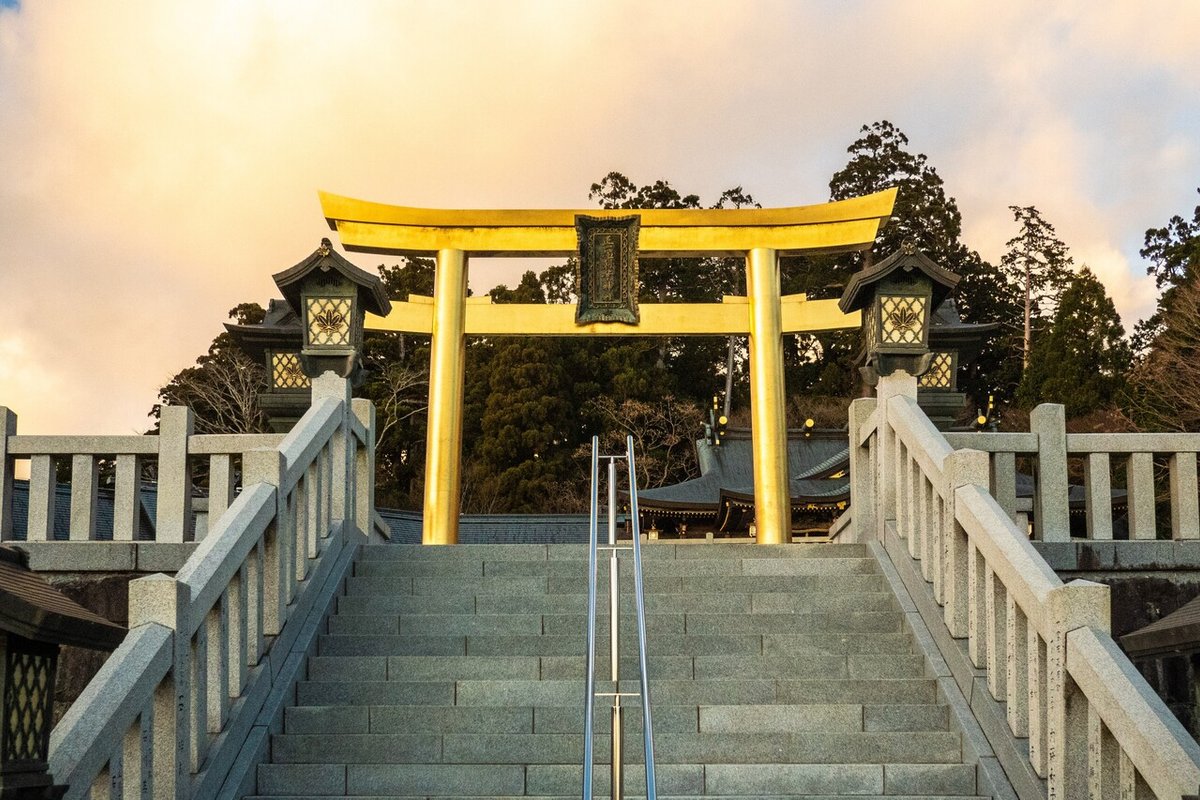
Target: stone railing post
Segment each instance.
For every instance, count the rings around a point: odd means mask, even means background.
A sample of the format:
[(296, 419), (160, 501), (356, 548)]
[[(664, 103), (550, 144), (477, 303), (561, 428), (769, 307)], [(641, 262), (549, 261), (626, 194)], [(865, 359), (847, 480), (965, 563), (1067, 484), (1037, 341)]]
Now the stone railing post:
[[(878, 405), (876, 398), (859, 398), (851, 402), (849, 414), (849, 459), (853, 541), (865, 542), (876, 537), (878, 532), (875, 519), (876, 511), (876, 498), (875, 473), (871, 458), (871, 449), (860, 445), (861, 431)], [(880, 441), (877, 430), (874, 435), (876, 452)]]
[(149, 623), (156, 623), (172, 630), (172, 665), (166, 680), (157, 687), (153, 700), (151, 757), (152, 782), (155, 797), (189, 800), (191, 783), (191, 756), (193, 745), (192, 716), (191, 644), (184, 631), (190, 598), (187, 586), (167, 575), (155, 574), (129, 582), (129, 629)]
[(1034, 538), (1044, 541), (1070, 541), (1065, 416), (1064, 406), (1060, 404), (1043, 404), (1036, 407), (1030, 414), (1030, 428), (1037, 436), (1038, 455), (1034, 509)]
[(943, 500), (942, 528), (940, 535), (944, 619), (951, 635), (956, 638), (967, 638), (969, 631), (969, 572), (974, 566), (967, 533), (957, 521), (956, 490), (964, 486), (973, 485), (980, 487), (985, 493), (989, 490), (989, 458), (987, 453), (975, 450), (966, 449), (955, 451), (946, 456), (942, 467), (944, 484), (941, 488)]
[(162, 405), (160, 411), (156, 534), (156, 540), (160, 542), (182, 542), (190, 540), (193, 534), (192, 503), (192, 473), (188, 454), (189, 438), (194, 432), (194, 415), (191, 409), (183, 406)]
[(350, 463), (351, 451), (348, 439), (352, 434), (349, 428), (349, 413), (351, 401), (351, 386), (348, 380), (340, 377), (330, 370), (312, 380), (312, 399), (313, 403), (326, 398), (333, 398), (342, 404), (340, 427), (331, 441), (332, 469), (330, 492), (331, 500), (331, 515), (333, 520), (349, 520), (354, 510), (349, 504), (351, 494), (349, 483), (352, 467)]
[(1092, 627), (1106, 633), (1110, 631), (1110, 591), (1108, 586), (1084, 580), (1075, 580), (1065, 585), (1056, 587), (1049, 592), (1047, 606), (1050, 638), (1046, 643), (1046, 730), (1047, 796), (1052, 800), (1068, 797), (1068, 787), (1084, 787), (1088, 786), (1087, 702), (1073, 695), (1079, 691), (1072, 686), (1067, 669), (1067, 634), (1079, 628)]
[(356, 461), (354, 466), (355, 482), (355, 518), (356, 526), (360, 534), (369, 538), (373, 528), (375, 483), (374, 467), (375, 463), (375, 431), (376, 427), (375, 408), (372, 402), (366, 399), (357, 398), (352, 400), (351, 409), (353, 414), (363, 426), (366, 431), (366, 442), (358, 447)]
[(897, 509), (898, 481), (900, 477), (896, 472), (899, 441), (890, 421), (889, 400), (897, 396), (917, 397), (917, 379), (902, 370), (890, 375), (880, 378), (876, 387), (877, 415), (876, 435), (877, 439), (877, 454), (875, 472), (875, 495), (876, 505), (875, 522), (878, 540), (884, 541), (886, 523), (897, 519)]
[(8, 452), (8, 437), (15, 435), (17, 427), (17, 415), (7, 408), (0, 406), (0, 541), (7, 541), (13, 539), (13, 461)]

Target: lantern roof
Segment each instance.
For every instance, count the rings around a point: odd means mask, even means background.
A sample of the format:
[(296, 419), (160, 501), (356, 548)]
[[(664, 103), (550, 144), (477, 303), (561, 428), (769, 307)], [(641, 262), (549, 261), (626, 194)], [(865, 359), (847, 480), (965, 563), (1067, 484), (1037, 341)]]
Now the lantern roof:
[(933, 314), (929, 336), (931, 349), (940, 350), (957, 350), (960, 355), (960, 365), (969, 364), (976, 358), (987, 336), (1000, 328), (1000, 323), (970, 323), (962, 321), (954, 298), (949, 296)]
[(29, 569), (26, 553), (14, 547), (0, 545), (0, 630), (38, 642), (70, 645), (99, 650), (112, 650), (118, 646), (126, 633), (125, 629), (88, 610), (57, 590)]
[(224, 327), (240, 348), (255, 360), (262, 360), (267, 349), (278, 350), (300, 350), (303, 332), (300, 320), (296, 313), (284, 299), (270, 299), (263, 321), (259, 324), (244, 325), (225, 323)]
[(347, 260), (333, 248), (329, 238), (323, 238), (320, 245), (314, 252), (294, 266), (273, 275), (273, 279), (294, 312), (300, 314), (300, 297), (303, 280), (315, 271), (336, 271), (357, 287), (359, 306), (369, 313), (385, 316), (391, 311), (391, 304), (380, 277), (364, 271)]
[(870, 267), (866, 267), (852, 275), (839, 301), (839, 308), (844, 313), (862, 309), (868, 306), (874, 298), (876, 286), (894, 272), (918, 270), (931, 280), (933, 293), (932, 308), (937, 308), (958, 284), (961, 276), (939, 266), (918, 249), (913, 241), (907, 239), (899, 249), (889, 257)]

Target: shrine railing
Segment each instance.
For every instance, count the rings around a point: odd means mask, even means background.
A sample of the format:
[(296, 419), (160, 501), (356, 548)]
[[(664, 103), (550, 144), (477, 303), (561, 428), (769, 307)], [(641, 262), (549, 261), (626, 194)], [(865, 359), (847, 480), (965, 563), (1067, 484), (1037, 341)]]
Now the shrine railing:
[[(226, 452), (239, 452), (243, 486), (173, 578), (159, 573), (130, 582), (129, 633), (51, 734), (49, 763), (56, 782), (68, 784), (67, 798), (152, 797), (186, 799), (241, 795), (245, 778), (266, 748), (271, 710), (279, 705), (303, 661), (303, 651), (359, 543), (365, 541), (372, 525), (374, 409), (368, 401), (347, 401), (343, 381), (314, 380), (314, 404), (276, 447), (233, 447), (234, 437), (225, 437)], [(43, 456), (54, 443), (17, 444)]]
[[(856, 399), (851, 409), (852, 538), (884, 541), (890, 553), (907, 555), (942, 613), (941, 624), (964, 648), (971, 665), (986, 674), (986, 693), (1002, 707), (1009, 734), (1026, 743), (1029, 763), (1052, 799), (1070, 796), (1179, 798), (1200, 786), (1200, 749), (1111, 639), (1108, 587), (1085, 581), (1062, 582), (1030, 543), (1027, 532), (1015, 526), (1011, 511), (992, 495), (994, 456), (976, 449), (955, 450), (917, 405), (915, 379), (900, 373), (880, 380), (877, 399)], [(1042, 461), (1039, 472), (1046, 486), (1056, 485), (1047, 473), (1051, 463)], [(994, 452), (1018, 452), (1011, 438), (998, 448)], [(1140, 446), (1154, 450), (1157, 439)], [(1076, 446), (1094, 446), (1087, 439)]]
[[(1135, 434), (1067, 434), (1062, 405), (1041, 405), (1031, 413), (1030, 432), (1004, 433), (946, 433), (946, 441), (956, 449), (968, 448), (989, 454), (989, 488), (997, 503), (1015, 520), (1031, 520), (1035, 540), (1066, 542), (1073, 536), (1099, 540), (1113, 540), (1115, 531), (1131, 540), (1200, 540), (1200, 509), (1197, 486), (1197, 455), (1200, 451), (1200, 433)], [(1028, 496), (1019, 496), (1018, 484), (1030, 486)], [(1077, 476), (1074, 489), (1069, 476), (1073, 473)]]

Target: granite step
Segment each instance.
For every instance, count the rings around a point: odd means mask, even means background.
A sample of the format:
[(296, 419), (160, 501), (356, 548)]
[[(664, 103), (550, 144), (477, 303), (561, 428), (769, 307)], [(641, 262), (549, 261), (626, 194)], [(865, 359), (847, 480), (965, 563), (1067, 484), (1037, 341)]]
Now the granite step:
[[(421, 730), (433, 733), (504, 733), (583, 734), (583, 711), (578, 705), (572, 706), (422, 706), (418, 705), (294, 706), (285, 710), (284, 734), (397, 734)], [(758, 732), (787, 733), (814, 732), (847, 733), (861, 732), (949, 731), (948, 708), (934, 704), (867, 705), (855, 704), (664, 705), (656, 703), (653, 708), (654, 730), (658, 733), (703, 733), (712, 734)], [(595, 710), (594, 731), (606, 734), (612, 719), (602, 705)], [(627, 731), (641, 731), (641, 709), (635, 705), (626, 710)]]
[[(745, 764), (656, 764), (657, 787), (661, 796), (752, 797), (874, 796), (879, 797), (976, 797), (976, 767), (964, 764)], [(428, 797), (577, 796), (583, 772), (579, 765), (521, 764), (271, 764), (258, 765), (257, 790), (261, 796), (383, 796)], [(644, 786), (644, 771), (639, 764), (629, 764), (626, 773), (626, 787)], [(593, 788), (596, 795), (608, 795), (609, 771), (596, 769)]]
[[(873, 558), (840, 557), (810, 558), (765, 557), (740, 559), (646, 559), (642, 565), (645, 578), (684, 576), (819, 576), (877, 574), (879, 568)], [(503, 577), (538, 576), (571, 577), (587, 582), (587, 561), (565, 559), (542, 561), (455, 559), (438, 560), (410, 559), (406, 560), (358, 560), (354, 566), (354, 576), (419, 577), (456, 577), (460, 578), (494, 576)]]
[[(582, 686), (578, 680), (307, 681), (296, 683), (297, 705), (448, 705), (471, 706), (573, 706), (580, 704)], [(831, 703), (902, 704), (927, 704), (935, 702), (936, 688), (933, 681), (926, 679), (819, 679), (784, 680), (769, 678), (747, 679), (735, 678), (684, 680), (658, 680), (650, 689), (654, 704), (677, 705), (735, 705)], [(622, 691), (637, 691), (637, 681), (621, 681)]]
[[(656, 733), (654, 739), (656, 762), (665, 765), (722, 761), (730, 763), (818, 764), (956, 763), (962, 759), (959, 735), (949, 732), (846, 732), (788, 732)], [(451, 763), (456, 764), (549, 764), (578, 765), (582, 762), (584, 742), (579, 734), (483, 733), (473, 731), (466, 733), (279, 734), (272, 737), (272, 763), (318, 764), (332, 762), (351, 764)], [(611, 745), (606, 735), (595, 735), (596, 763), (607, 763)], [(640, 736), (632, 730), (626, 746), (631, 754), (641, 750)]]
[[(587, 595), (586, 567), (581, 573), (567, 576), (530, 575), (518, 576), (476, 575), (443, 576), (435, 574), (420, 576), (352, 575), (347, 577), (347, 596), (374, 595), (402, 596), (411, 595), (461, 596), (474, 595), (528, 596), (537, 594), (564, 595)], [(845, 575), (698, 575), (650, 576), (645, 579), (645, 596), (685, 594), (732, 594), (781, 593), (806, 596), (855, 596), (860, 594), (890, 592), (883, 575), (865, 573)]]
[[(320, 635), (318, 642), (318, 655), (371, 655), (394, 656), (443, 655), (511, 656), (583, 656), (586, 650), (585, 636), (579, 633), (572, 635), (476, 636), (396, 635)], [(656, 637), (647, 647), (648, 653), (671, 653), (683, 655), (867, 654), (908, 654), (913, 652), (912, 640), (905, 632), (890, 633), (815, 633), (769, 634), (747, 633), (724, 635), (673, 635)], [(636, 653), (634, 638), (622, 638), (622, 653)], [(597, 653), (606, 657), (608, 644), (606, 637), (597, 637)]]
[[(510, 679), (530, 680), (549, 679), (583, 679), (585, 671), (585, 659), (579, 656), (320, 656), (310, 657), (307, 667), (307, 679), (319, 681), (345, 681)], [(925, 665), (923, 656), (894, 654), (880, 655), (739, 655), (732, 656), (650, 656), (647, 660), (649, 676), (655, 679), (721, 678), (725, 676), (799, 678), (809, 677), (842, 678), (898, 677), (915, 678), (924, 676)], [(637, 659), (621, 657), (620, 674), (635, 677), (638, 667)], [(597, 658), (598, 675), (607, 675), (609, 660)]]
[[(587, 613), (533, 614), (400, 614), (383, 612), (366, 614), (334, 614), (328, 620), (328, 634), (380, 636), (436, 634), (441, 635), (565, 635), (583, 637), (586, 632)], [(748, 632), (793, 634), (808, 633), (885, 633), (902, 631), (903, 615), (898, 611), (824, 611), (808, 613), (764, 613), (750, 614), (706, 613), (646, 614), (646, 629), (649, 642), (657, 642), (660, 637), (670, 635), (728, 635)], [(596, 620), (596, 630), (604, 634), (609, 628), (609, 617), (603, 613)], [(635, 618), (621, 617), (621, 627), (633, 635)]]
[[(648, 593), (645, 598), (645, 610), (648, 615), (689, 612), (730, 614), (889, 611), (898, 610), (892, 594), (883, 592), (867, 592), (846, 594), (811, 591), (799, 592), (700, 592)], [(419, 595), (363, 592), (339, 597), (335, 613), (348, 615), (387, 613), (413, 615), (452, 614), (508, 615), (513, 614), (553, 614), (573, 611), (586, 617), (586, 593), (571, 595), (536, 593), (522, 595), (462, 594)], [(634, 614), (635, 602), (630, 594), (621, 596), (620, 608), (624, 615)], [(607, 595), (599, 594), (597, 607), (602, 614), (607, 612)]]
[[(382, 547), (374, 547), (361, 553), (360, 560), (421, 560), (439, 562), (456, 560), (517, 561), (574, 560), (586, 561), (588, 549), (585, 544), (562, 544), (458, 545), (454, 547), (428, 548), (422, 545), (395, 544)], [(680, 544), (661, 541), (642, 543), (642, 555), (647, 560), (661, 560), (775, 558), (866, 558), (869, 554), (865, 545), (839, 543), (772, 545), (715, 542), (710, 545), (697, 542)], [(621, 558), (630, 558), (628, 551), (621, 551)]]

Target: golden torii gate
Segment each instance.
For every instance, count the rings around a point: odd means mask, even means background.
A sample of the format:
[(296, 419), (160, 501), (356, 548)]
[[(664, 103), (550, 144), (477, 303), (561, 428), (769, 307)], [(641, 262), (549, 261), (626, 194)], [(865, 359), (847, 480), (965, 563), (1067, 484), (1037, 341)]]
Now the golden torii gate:
[[(757, 541), (765, 544), (791, 541), (782, 334), (859, 327), (859, 313), (841, 314), (835, 300), (807, 300), (804, 294), (780, 296), (779, 256), (869, 249), (882, 223), (890, 216), (896, 196), (895, 188), (871, 195), (818, 205), (771, 209), (671, 210), (445, 210), (402, 207), (319, 193), (324, 215), (347, 251), (408, 255), (436, 255), (434, 297), (410, 296), (409, 301), (394, 303), (387, 318), (368, 315), (368, 329), (431, 335), (423, 543), (450, 544), (457, 542), (460, 501), (465, 336), (472, 335), (748, 335)], [(468, 256), (567, 257), (577, 253), (576, 216), (624, 217), (640, 215), (639, 256), (644, 257), (735, 256), (746, 257), (747, 297), (725, 297), (720, 304), (641, 304), (638, 325), (613, 322), (576, 324), (574, 305), (490, 304), (490, 298), (466, 298)]]

